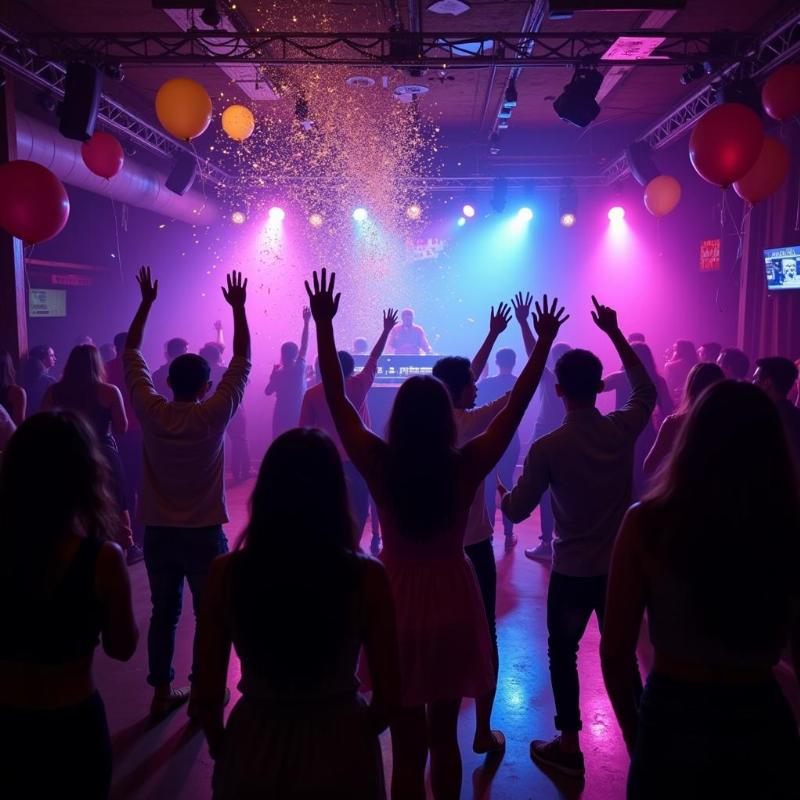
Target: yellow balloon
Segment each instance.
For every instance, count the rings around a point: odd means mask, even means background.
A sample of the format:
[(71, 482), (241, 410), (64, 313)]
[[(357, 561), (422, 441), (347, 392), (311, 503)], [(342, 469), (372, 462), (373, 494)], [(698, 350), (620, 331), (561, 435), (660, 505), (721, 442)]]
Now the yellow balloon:
[(206, 130), (210, 123), (213, 111), (211, 99), (202, 85), (189, 78), (175, 78), (165, 82), (158, 91), (155, 102), (157, 116), (162, 126), (175, 137), (185, 141), (196, 138)]
[(255, 127), (255, 120), (253, 114), (247, 107), (240, 105), (232, 105), (225, 109), (222, 115), (221, 121), (223, 130), (227, 133), (230, 138), (236, 141), (243, 141), (251, 136)]
[(679, 183), (674, 177), (667, 175), (660, 175), (653, 179), (646, 185), (644, 193), (644, 203), (650, 213), (657, 217), (661, 217), (670, 213), (679, 203), (682, 191)]

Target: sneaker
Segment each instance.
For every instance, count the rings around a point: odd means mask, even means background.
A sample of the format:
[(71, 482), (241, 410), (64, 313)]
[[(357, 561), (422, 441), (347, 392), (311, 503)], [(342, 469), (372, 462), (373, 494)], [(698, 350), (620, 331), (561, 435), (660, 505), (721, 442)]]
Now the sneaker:
[(508, 551), (514, 548), (518, 541), (516, 534), (507, 534), (504, 536), (505, 542), (505, 550)]
[(552, 561), (552, 549), (550, 543), (546, 542), (543, 542), (536, 547), (527, 549), (524, 552), (526, 557), (532, 560), (539, 561)]
[(179, 707), (188, 701), (190, 697), (190, 687), (184, 687), (180, 688), (170, 688), (169, 693), (164, 695), (154, 695), (153, 699), (151, 703), (150, 712), (151, 717), (155, 719), (161, 719), (167, 716)]
[(567, 752), (562, 749), (560, 737), (555, 737), (552, 741), (533, 740), (530, 745), (530, 755), (533, 761), (539, 766), (551, 769), (572, 777), (581, 778), (585, 775), (584, 757), (581, 751)]
[(372, 536), (371, 540), (370, 549), (371, 555), (378, 556), (381, 550), (381, 536)]
[(126, 550), (126, 557), (127, 565), (131, 566), (143, 560), (144, 556), (142, 548), (136, 545), (133, 545)]

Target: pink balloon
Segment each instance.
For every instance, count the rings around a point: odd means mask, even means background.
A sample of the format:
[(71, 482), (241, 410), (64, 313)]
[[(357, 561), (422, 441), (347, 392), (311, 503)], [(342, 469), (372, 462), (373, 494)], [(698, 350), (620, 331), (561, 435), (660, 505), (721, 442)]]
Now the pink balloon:
[(800, 114), (800, 64), (787, 64), (782, 66), (769, 76), (762, 89), (762, 101), (764, 108), (770, 117), (780, 121), (784, 121)]
[(124, 163), (124, 153), (121, 145), (114, 136), (106, 132), (98, 131), (87, 141), (82, 143), (81, 152), (84, 163), (90, 171), (99, 176), (109, 179), (120, 173)]
[(733, 188), (741, 198), (753, 204), (757, 203), (773, 194), (785, 180), (789, 172), (790, 160), (789, 152), (781, 141), (773, 137), (767, 136), (758, 159), (753, 167), (748, 173), (733, 184)]
[(0, 227), (28, 244), (43, 242), (56, 236), (65, 226), (69, 217), (70, 207), (69, 199), (62, 183), (51, 171), (37, 163), (26, 160), (16, 160), (0, 165)]
[(726, 187), (745, 175), (754, 165), (760, 153), (764, 138), (763, 126), (757, 114), (745, 105), (737, 103), (725, 103), (711, 109), (704, 114), (692, 131), (689, 144), (690, 160), (697, 173), (707, 181), (718, 186)]

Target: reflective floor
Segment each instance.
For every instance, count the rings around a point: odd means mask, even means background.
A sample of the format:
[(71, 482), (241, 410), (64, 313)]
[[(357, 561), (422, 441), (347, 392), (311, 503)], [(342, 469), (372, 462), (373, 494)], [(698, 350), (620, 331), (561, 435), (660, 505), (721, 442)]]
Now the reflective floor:
[[(502, 760), (487, 760), (471, 753), (474, 718), (473, 702), (464, 701), (459, 729), (464, 761), (463, 799), (519, 800), (580, 797), (589, 800), (616, 800), (624, 797), (627, 756), (602, 683), (598, 657), (599, 634), (594, 619), (590, 624), (579, 655), (583, 725), (582, 743), (587, 769), (585, 785), (569, 779), (552, 780), (529, 761), (529, 739), (553, 736), (553, 707), (547, 668), (545, 610), (548, 568), (524, 558), (523, 549), (537, 544), (539, 532), (538, 514), (518, 528), (519, 542), (515, 549), (504, 553), (502, 535), (494, 537), (498, 572), (498, 623), (501, 671), (493, 725), (506, 734), (507, 750)], [(147, 717), (150, 695), (146, 682), (146, 635), (149, 612), (149, 597), (144, 565), (140, 563), (131, 568), (136, 612), (142, 635), (138, 652), (127, 665), (111, 661), (98, 652), (96, 670), (99, 687), (106, 704), (115, 753), (113, 797), (122, 800), (142, 799), (201, 800), (209, 797), (212, 766), (202, 733), (189, 723), (182, 709), (160, 724), (152, 725)], [(178, 636), (175, 663), (177, 684), (185, 680), (190, 666), (192, 626), (191, 601), (187, 591)], [(233, 519), (227, 531), (232, 544), (242, 527), (250, 484), (230, 489), (229, 502)], [(229, 681), (235, 701), (239, 665), (234, 657)], [(387, 779), (391, 772), (388, 735), (383, 740)], [(640, 648), (640, 660), (644, 671), (650, 662), (647, 648)]]

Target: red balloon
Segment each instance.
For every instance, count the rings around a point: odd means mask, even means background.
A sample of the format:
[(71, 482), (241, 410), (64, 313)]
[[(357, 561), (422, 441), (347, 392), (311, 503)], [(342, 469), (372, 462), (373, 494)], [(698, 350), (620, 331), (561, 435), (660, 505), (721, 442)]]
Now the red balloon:
[(782, 66), (769, 76), (762, 89), (762, 101), (764, 108), (769, 116), (781, 122), (800, 114), (800, 64), (788, 64)]
[(718, 186), (726, 187), (745, 175), (754, 165), (760, 153), (764, 138), (763, 127), (757, 114), (745, 105), (737, 103), (727, 103), (714, 107), (705, 113), (692, 131), (689, 144), (689, 152), (691, 163), (699, 175), (707, 181)]
[(114, 136), (106, 132), (98, 131), (87, 141), (81, 144), (81, 153), (84, 163), (91, 172), (101, 177), (109, 179), (120, 173), (124, 163), (124, 153), (121, 145)]
[(35, 244), (53, 238), (63, 229), (67, 222), (70, 210), (69, 198), (62, 183), (51, 171), (37, 163), (26, 160), (16, 160), (0, 165), (0, 226), (12, 235), (23, 240), (26, 244)]
[(734, 189), (741, 198), (753, 204), (757, 203), (773, 194), (781, 185), (788, 175), (790, 162), (789, 152), (782, 142), (774, 137), (766, 136), (760, 155), (754, 166), (748, 173), (733, 184)]

